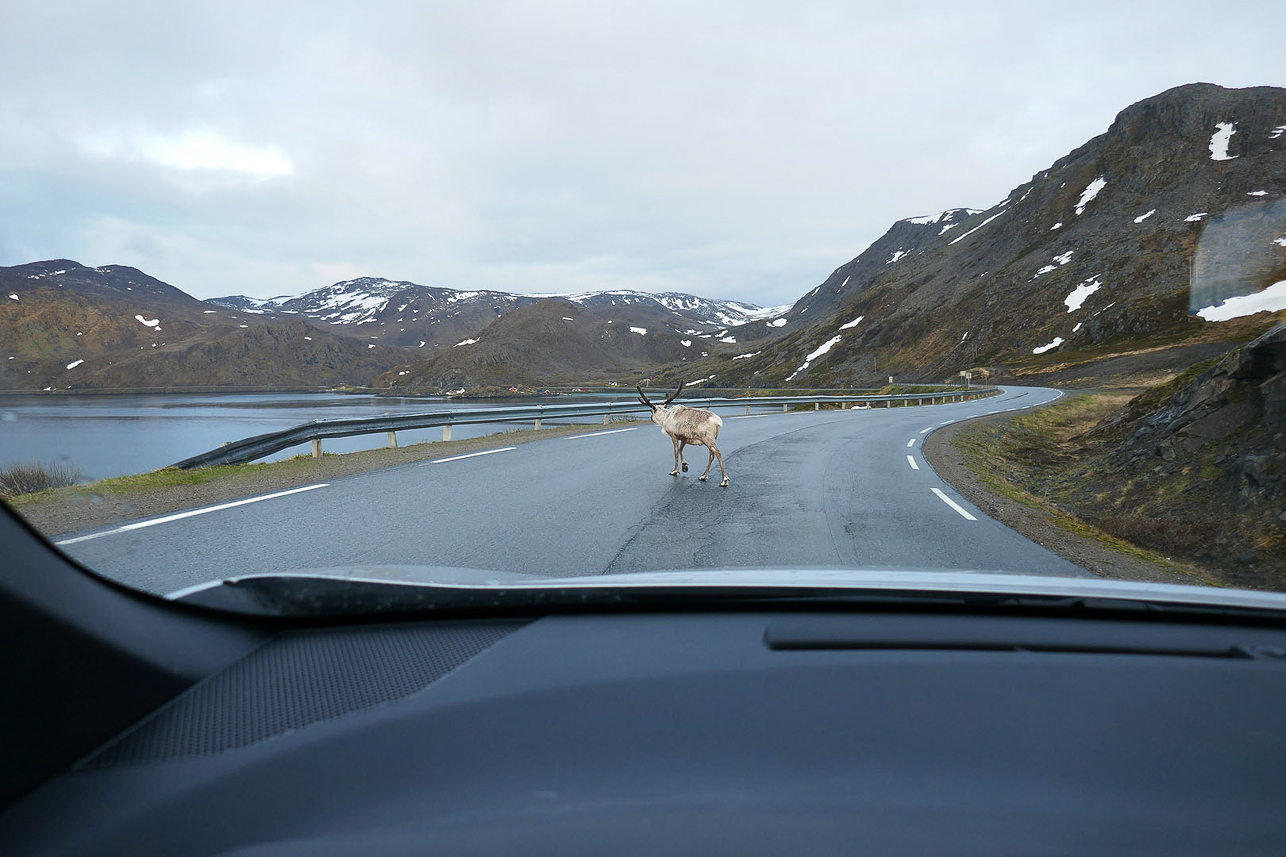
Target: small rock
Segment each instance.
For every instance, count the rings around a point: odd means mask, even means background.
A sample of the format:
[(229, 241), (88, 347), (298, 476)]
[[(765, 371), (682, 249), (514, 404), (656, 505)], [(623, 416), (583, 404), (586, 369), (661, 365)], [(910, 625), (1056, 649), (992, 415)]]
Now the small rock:
[(1250, 550), (1237, 556), (1237, 561), (1241, 563), (1249, 563), (1254, 561), (1258, 555), (1258, 551), (1255, 549)]

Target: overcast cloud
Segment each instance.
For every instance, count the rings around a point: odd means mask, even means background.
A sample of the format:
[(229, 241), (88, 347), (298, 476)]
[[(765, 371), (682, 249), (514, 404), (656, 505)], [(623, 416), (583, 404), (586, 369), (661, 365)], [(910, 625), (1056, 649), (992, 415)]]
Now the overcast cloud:
[(295, 294), (354, 276), (373, 275), (457, 288), (541, 292), (613, 288), (683, 291), (768, 305), (792, 302), (877, 238), (897, 219), (960, 206), (983, 208), (1108, 126), (1119, 109), (1173, 86), (1202, 80), (1227, 86), (1286, 85), (1286, 3), (1060, 3), (1056, 13), (1034, 3), (596, 2), (70, 2), (0, 0), (0, 266), (53, 258), (132, 265), (198, 296)]

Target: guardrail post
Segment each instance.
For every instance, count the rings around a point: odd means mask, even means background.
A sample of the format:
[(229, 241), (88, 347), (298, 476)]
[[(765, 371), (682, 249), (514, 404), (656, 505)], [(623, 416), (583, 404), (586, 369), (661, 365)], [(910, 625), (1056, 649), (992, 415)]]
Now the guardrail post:
[(604, 425), (609, 425), (611, 420), (611, 416), (610, 412), (605, 414), (604, 413), (603, 422)]
[(542, 420), (540, 416), (535, 419), (534, 428), (536, 430), (540, 430), (542, 425)]
[(322, 458), (322, 442), (320, 438), (316, 438), (311, 441), (312, 455), (313, 458), (318, 459)]
[(452, 439), (452, 424), (447, 424), (443, 426), (443, 435), (442, 439), (444, 442)]
[(388, 448), (394, 449), (398, 449), (398, 444), (396, 435), (396, 431), (388, 431)]
[(815, 401), (814, 403), (814, 407), (815, 411), (819, 411), (820, 409), (820, 402)]
[(746, 416), (750, 414), (750, 404), (746, 404), (745, 409)]

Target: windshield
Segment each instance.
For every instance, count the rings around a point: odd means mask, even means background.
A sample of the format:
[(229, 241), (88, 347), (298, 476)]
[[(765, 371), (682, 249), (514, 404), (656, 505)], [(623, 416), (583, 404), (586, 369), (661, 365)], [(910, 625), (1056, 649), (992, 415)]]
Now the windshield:
[(313, 578), (507, 589), (546, 582), (568, 591), (599, 577), (682, 595), (678, 584), (890, 587), (899, 578), (947, 590), (1003, 575), (1075, 581), (1286, 591), (1286, 81), (1275, 36), (1286, 15), (1277, 5), (1038, 8), (934, 4), (878, 9), (834, 3), (610, 7), (592, 4), (61, 4), (6, 3), (0, 42), (0, 493), (7, 507), (85, 569), (154, 595), (181, 598), (233, 579), (269, 577), (305, 611)]

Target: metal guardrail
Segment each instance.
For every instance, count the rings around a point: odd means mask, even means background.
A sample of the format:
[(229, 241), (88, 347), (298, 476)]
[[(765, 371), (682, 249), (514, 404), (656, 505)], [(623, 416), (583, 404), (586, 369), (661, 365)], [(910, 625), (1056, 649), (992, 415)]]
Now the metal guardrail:
[[(170, 466), (181, 469), (248, 462), (311, 440), (313, 457), (321, 457), (322, 439), (388, 432), (388, 447), (397, 448), (397, 431), (443, 427), (443, 440), (451, 440), (452, 425), (518, 422), (533, 422), (538, 430), (543, 420), (602, 415), (606, 425), (613, 415), (646, 412), (648, 407), (633, 401), (521, 406), (454, 410), (406, 414), (314, 420), (288, 429), (263, 434), (225, 444), (220, 447), (180, 461)], [(678, 401), (708, 409), (747, 408), (781, 405), (785, 412), (793, 405), (813, 404), (816, 410), (824, 403), (883, 405), (888, 407), (962, 401), (996, 394), (997, 388), (975, 388), (956, 391), (886, 395), (827, 395), (724, 398), (686, 398)]]

